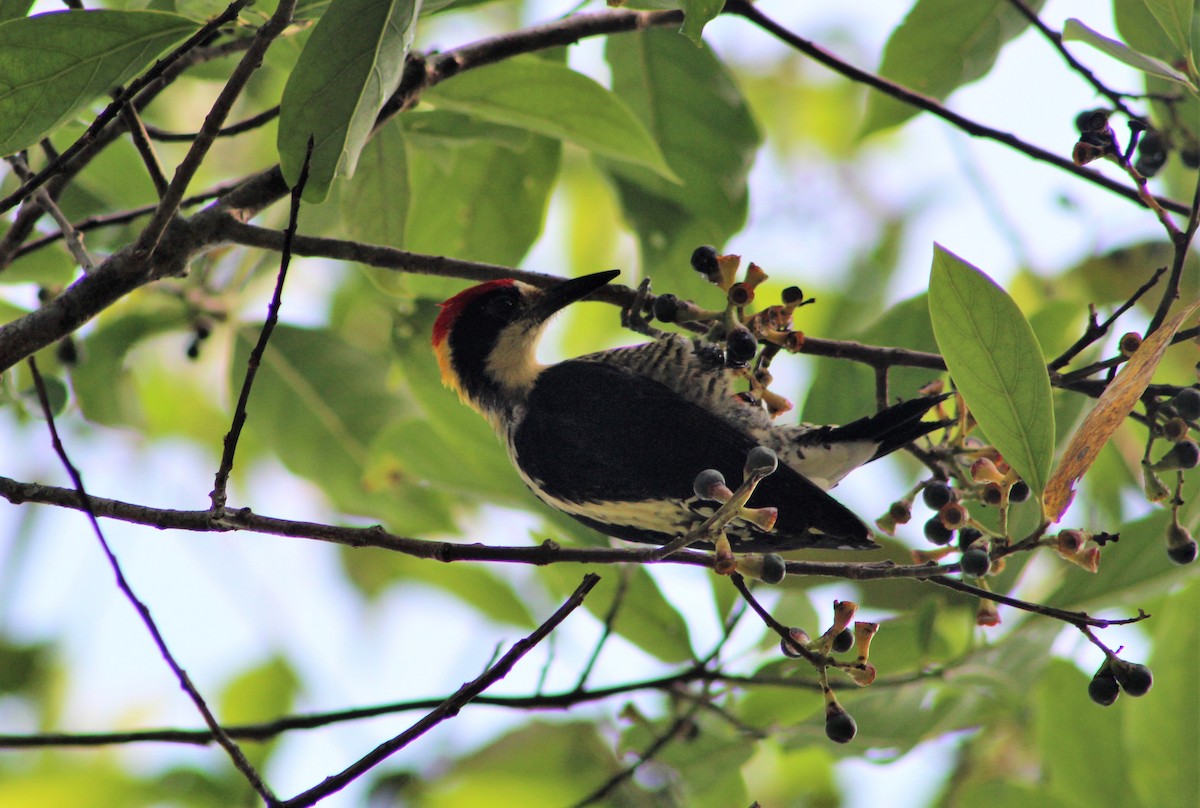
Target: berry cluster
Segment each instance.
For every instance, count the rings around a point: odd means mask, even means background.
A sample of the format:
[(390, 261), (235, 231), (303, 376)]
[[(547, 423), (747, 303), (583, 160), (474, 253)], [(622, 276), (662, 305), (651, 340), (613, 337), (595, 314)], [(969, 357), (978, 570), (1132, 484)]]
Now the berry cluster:
[(749, 263), (741, 281), (737, 280), (741, 256), (719, 254), (713, 246), (700, 246), (691, 255), (691, 265), (695, 270), (725, 293), (725, 307), (721, 310), (704, 309), (693, 302), (682, 300), (673, 294), (661, 294), (654, 298), (651, 307), (654, 318), (665, 323), (702, 323), (708, 325), (707, 340), (723, 344), (726, 364), (744, 374), (751, 388), (743, 396), (751, 405), (763, 404), (774, 417), (791, 409), (791, 402), (768, 389), (772, 379), (768, 369), (772, 359), (779, 350), (798, 351), (803, 343), (803, 333), (792, 328), (792, 316), (795, 309), (814, 300), (805, 298), (799, 287), (789, 287), (782, 292), (781, 304), (771, 305), (751, 315), (746, 310), (754, 301), (757, 287), (769, 277), (757, 264)]
[(1200, 140), (1185, 126), (1169, 126), (1163, 130), (1150, 128), (1144, 120), (1137, 118), (1129, 119), (1130, 141), (1127, 149), (1122, 151), (1110, 122), (1113, 110), (1095, 109), (1080, 113), (1075, 120), (1079, 136), (1071, 155), (1078, 166), (1103, 158), (1112, 159), (1142, 178), (1154, 177), (1166, 163), (1171, 152), (1177, 151), (1183, 164), (1190, 169), (1200, 168)]

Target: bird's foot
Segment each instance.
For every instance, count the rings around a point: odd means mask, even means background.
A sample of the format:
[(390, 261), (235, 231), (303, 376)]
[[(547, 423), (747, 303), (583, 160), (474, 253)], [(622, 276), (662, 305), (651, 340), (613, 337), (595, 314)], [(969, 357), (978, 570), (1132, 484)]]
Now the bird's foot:
[(633, 301), (621, 311), (621, 326), (657, 340), (667, 333), (650, 325), (653, 319), (653, 297), (650, 292), (651, 281), (647, 276), (638, 284)]

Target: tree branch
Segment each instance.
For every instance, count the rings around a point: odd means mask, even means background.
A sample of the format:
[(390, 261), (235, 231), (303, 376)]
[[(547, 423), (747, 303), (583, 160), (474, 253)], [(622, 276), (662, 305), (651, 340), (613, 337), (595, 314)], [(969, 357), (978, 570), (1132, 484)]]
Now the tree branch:
[(464, 685), (455, 693), (407, 730), (384, 743), (338, 774), (328, 777), (320, 784), (279, 804), (288, 808), (305, 808), (340, 790), (442, 722), (457, 715), (465, 705), (471, 702), (489, 687), (507, 675), (521, 658), (537, 645), (582, 603), (584, 599), (601, 577), (590, 572), (561, 607), (527, 637), (514, 644), (510, 650), (480, 676)]

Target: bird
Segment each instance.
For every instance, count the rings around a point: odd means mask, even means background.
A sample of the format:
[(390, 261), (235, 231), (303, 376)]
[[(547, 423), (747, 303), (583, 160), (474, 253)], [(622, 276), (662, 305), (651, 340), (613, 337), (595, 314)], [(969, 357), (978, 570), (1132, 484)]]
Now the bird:
[(665, 334), (647, 343), (596, 352), (546, 366), (535, 355), (545, 324), (555, 313), (601, 289), (620, 273), (616, 269), (560, 281), (544, 289), (507, 277), (472, 286), (443, 302), (432, 327), (432, 345), (445, 385), (486, 419), (501, 439), (519, 476), (539, 499), (604, 535), (635, 542), (666, 545), (698, 525), (719, 506), (693, 491), (698, 473), (713, 468), (730, 480), (740, 479), (748, 452), (762, 445), (776, 452), (778, 470), (760, 481), (747, 506), (777, 508), (778, 516), (770, 530), (747, 519), (734, 519), (725, 529), (733, 553), (775, 552), (814, 548), (860, 550), (878, 548), (866, 523), (826, 492), (856, 467), (886, 455), (943, 424), (923, 417), (941, 397), (927, 396), (907, 400), (842, 426), (776, 425), (762, 405), (737, 392), (741, 376), (727, 362), (720, 345), (691, 335)]

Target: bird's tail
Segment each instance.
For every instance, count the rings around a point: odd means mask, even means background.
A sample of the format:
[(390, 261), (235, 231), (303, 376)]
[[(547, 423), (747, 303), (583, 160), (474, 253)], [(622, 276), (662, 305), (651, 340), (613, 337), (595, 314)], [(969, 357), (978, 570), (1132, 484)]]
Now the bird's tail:
[(878, 443), (878, 448), (870, 460), (877, 459), (893, 452), (906, 444), (940, 428), (953, 424), (953, 420), (923, 420), (926, 413), (938, 403), (948, 398), (950, 394), (943, 394), (911, 399), (886, 408), (874, 414), (843, 425), (820, 430), (820, 442), (867, 441)]

